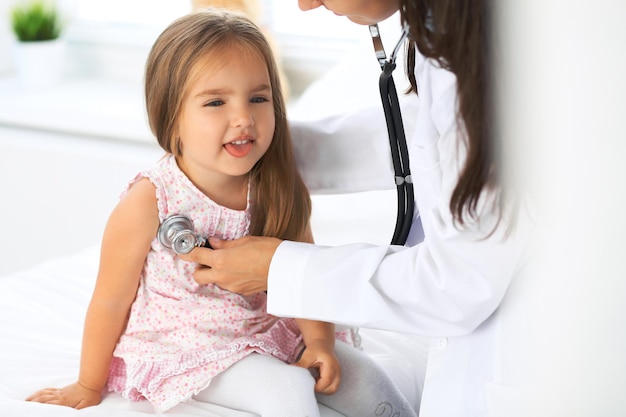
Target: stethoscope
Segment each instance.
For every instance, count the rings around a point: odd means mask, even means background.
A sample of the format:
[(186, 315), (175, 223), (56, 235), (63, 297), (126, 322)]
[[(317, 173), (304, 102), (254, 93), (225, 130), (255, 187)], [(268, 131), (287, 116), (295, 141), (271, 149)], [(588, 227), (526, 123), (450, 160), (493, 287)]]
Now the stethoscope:
[[(379, 80), (380, 93), (387, 126), (394, 172), (394, 178), (397, 189), (397, 198), (398, 204), (396, 224), (391, 244), (396, 245), (405, 245), (412, 223), (414, 208), (414, 192), (410, 170), (408, 150), (397, 93), (392, 75), (398, 51), (407, 37), (409, 32), (408, 25), (403, 28), (402, 34), (389, 59), (387, 59), (379, 32), (378, 24), (369, 26), (376, 55), (382, 71)], [(195, 247), (201, 246), (210, 247), (207, 240), (194, 232), (193, 223), (188, 217), (181, 215), (174, 215), (165, 219), (161, 224), (157, 233), (158, 240), (162, 245), (178, 254), (187, 254)]]
[(189, 253), (196, 247), (204, 246), (210, 248), (208, 241), (204, 237), (197, 235), (194, 231), (193, 222), (187, 217), (183, 215), (173, 215), (168, 217), (161, 223), (157, 232), (157, 237), (162, 246), (172, 250), (177, 254), (181, 255)]
[(395, 62), (399, 50), (409, 34), (408, 24), (404, 26), (402, 34), (388, 60), (380, 36), (378, 24), (368, 26), (372, 38), (375, 52), (382, 71), (379, 80), (379, 88), (388, 131), (392, 160), (394, 168), (394, 179), (397, 189), (397, 200), (398, 204), (396, 224), (391, 244), (396, 245), (405, 245), (412, 223), (414, 210), (414, 192), (410, 168), (408, 151), (399, 102), (392, 74), (396, 66)]

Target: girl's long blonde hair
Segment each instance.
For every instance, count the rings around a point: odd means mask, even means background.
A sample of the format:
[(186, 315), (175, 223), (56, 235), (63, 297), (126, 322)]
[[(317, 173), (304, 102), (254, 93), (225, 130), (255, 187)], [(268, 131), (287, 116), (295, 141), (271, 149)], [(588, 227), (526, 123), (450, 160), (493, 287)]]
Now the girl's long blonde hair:
[(150, 127), (161, 147), (168, 152), (179, 156), (183, 150), (177, 132), (177, 125), (183, 102), (194, 74), (194, 68), (209, 57), (219, 59), (222, 52), (235, 48), (255, 54), (266, 63), (271, 84), (275, 119), (275, 129), (271, 145), (263, 157), (256, 163), (251, 172), (251, 194), (252, 206), (250, 234), (276, 237), (289, 240), (307, 240), (311, 208), (310, 197), (296, 166), (291, 137), (286, 116), (286, 110), (279, 80), (277, 66), (270, 46), (256, 25), (243, 15), (223, 10), (207, 9), (180, 18), (174, 22), (158, 37), (149, 54), (146, 65), (145, 86), (146, 105)]

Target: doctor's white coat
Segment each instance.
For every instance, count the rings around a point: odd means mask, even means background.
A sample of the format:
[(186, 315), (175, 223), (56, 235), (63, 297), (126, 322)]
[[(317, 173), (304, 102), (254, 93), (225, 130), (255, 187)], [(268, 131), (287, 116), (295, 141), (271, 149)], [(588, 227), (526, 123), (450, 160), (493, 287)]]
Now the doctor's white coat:
[[(419, 94), (402, 100), (417, 208), (407, 247), (355, 244), (337, 247), (326, 247), (283, 241), (275, 254), (270, 268), (268, 288), (268, 311), (274, 315), (314, 319), (355, 326), (399, 331), (432, 337), (420, 412), (421, 417), (502, 416), (511, 388), (518, 378), (517, 371), (509, 372), (506, 346), (515, 340), (516, 329), (502, 325), (501, 310), (506, 307), (507, 293), (525, 265), (529, 251), (530, 217), (522, 206), (515, 212), (516, 222), (509, 232), (510, 212), (506, 212), (498, 228), (491, 234), (498, 221), (488, 195), (479, 204), (480, 222), (455, 227), (449, 208), (450, 197), (463, 162), (464, 149), (456, 114), (456, 78), (429, 60), (423, 60), (416, 65)], [(346, 192), (393, 187), (393, 180), (384, 115), (380, 106), (315, 121), (291, 122), (301, 172), (308, 186), (318, 192)], [(516, 356), (515, 366), (524, 366)]]

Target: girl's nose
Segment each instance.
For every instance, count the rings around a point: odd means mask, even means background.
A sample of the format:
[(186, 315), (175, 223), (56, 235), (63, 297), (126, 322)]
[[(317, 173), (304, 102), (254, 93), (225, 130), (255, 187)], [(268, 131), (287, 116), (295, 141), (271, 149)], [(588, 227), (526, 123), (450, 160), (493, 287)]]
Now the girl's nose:
[(323, 4), (321, 0), (298, 0), (298, 3), (299, 7), (302, 11), (306, 11), (318, 8), (319, 7)]
[(250, 126), (254, 124), (254, 119), (251, 111), (246, 106), (242, 106), (236, 110), (233, 114), (231, 120), (231, 125), (234, 127), (245, 127)]

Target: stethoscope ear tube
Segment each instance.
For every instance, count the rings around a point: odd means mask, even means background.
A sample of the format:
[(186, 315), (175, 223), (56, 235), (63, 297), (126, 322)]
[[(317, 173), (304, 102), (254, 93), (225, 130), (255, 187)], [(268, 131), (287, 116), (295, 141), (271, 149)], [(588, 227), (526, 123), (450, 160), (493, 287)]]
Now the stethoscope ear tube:
[(395, 66), (395, 58), (400, 46), (408, 34), (408, 27), (404, 28), (402, 36), (394, 49), (391, 58), (387, 61), (377, 25), (371, 25), (370, 29), (377, 58), (382, 70), (379, 80), (379, 86), (388, 132), (391, 154), (394, 170), (394, 179), (397, 189), (397, 200), (398, 204), (396, 224), (391, 244), (396, 245), (405, 245), (412, 224), (414, 209), (414, 191), (410, 169), (408, 149), (403, 124), (398, 97), (392, 75)]

